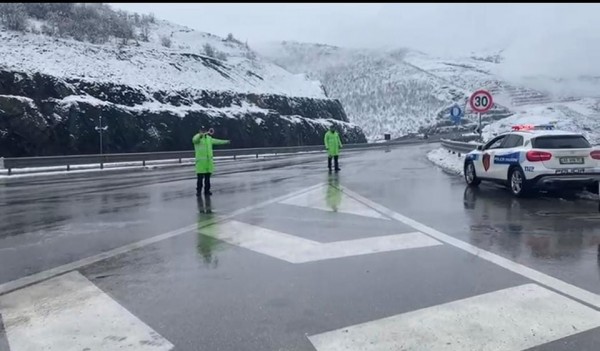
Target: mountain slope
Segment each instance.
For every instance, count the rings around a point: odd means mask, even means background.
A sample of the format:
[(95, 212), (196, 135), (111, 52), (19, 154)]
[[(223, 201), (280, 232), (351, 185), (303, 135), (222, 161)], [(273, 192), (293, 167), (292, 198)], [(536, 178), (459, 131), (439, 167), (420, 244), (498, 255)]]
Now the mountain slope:
[[(262, 93), (323, 98), (324, 94), (318, 81), (310, 81), (302, 74), (292, 74), (277, 65), (257, 59), (253, 59), (253, 52), (242, 44), (164, 21), (158, 21), (150, 26), (149, 42), (131, 41), (129, 45), (105, 44), (94, 44), (68, 39), (62, 39), (28, 33), (21, 33), (4, 30), (0, 31), (0, 68), (30, 72), (37, 72), (61, 78), (73, 78), (134, 86), (151, 87), (158, 89), (173, 90), (191, 89)], [(225, 54), (226, 61), (216, 59), (207, 55), (204, 48), (208, 44), (214, 51)], [(171, 47), (166, 47), (161, 44), (161, 38), (169, 38)]]
[[(381, 139), (384, 133), (391, 133), (395, 137), (422, 131), (435, 132), (454, 128), (449, 118), (449, 108), (457, 102), (466, 112), (461, 129), (471, 131), (477, 126), (477, 115), (470, 110), (467, 101), (469, 94), (478, 89), (487, 89), (492, 92), (495, 103), (494, 109), (482, 115), (484, 125), (491, 124), (524, 110), (529, 111), (528, 106), (532, 106), (533, 111), (548, 113), (552, 111), (536, 107), (562, 103), (564, 108), (570, 108), (567, 103), (581, 100), (576, 96), (563, 95), (559, 96), (504, 80), (499, 73), (503, 61), (502, 52), (492, 52), (456, 58), (435, 57), (427, 54), (407, 49), (386, 51), (380, 50), (348, 49), (325, 45), (290, 42), (266, 44), (256, 48), (264, 57), (295, 73), (306, 72), (310, 78), (322, 81), (328, 96), (339, 99), (344, 104), (350, 121), (360, 126), (371, 140)], [(583, 125), (593, 120), (593, 115), (583, 115)], [(554, 117), (561, 118), (562, 114)]]
[(384, 133), (391, 133), (396, 137), (417, 131), (421, 128), (432, 126), (439, 122), (440, 115), (452, 102), (461, 100), (467, 95), (465, 90), (441, 78), (405, 61), (408, 50), (384, 51), (346, 49), (325, 45), (284, 42), (265, 45), (257, 48), (262, 55), (294, 73), (306, 72), (310, 78), (321, 80), (329, 97), (340, 99), (344, 105), (350, 120), (360, 126), (371, 139), (381, 139)]
[[(232, 139), (232, 147), (289, 146), (322, 143), (322, 135), (331, 124), (340, 130), (345, 143), (366, 142), (364, 134), (357, 126), (349, 122), (343, 107), (339, 101), (327, 98), (319, 82), (310, 80), (303, 74), (293, 74), (278, 66), (260, 58), (247, 46), (231, 36), (224, 39), (164, 21), (154, 21), (141, 33), (126, 34), (122, 39), (109, 36), (96, 43), (73, 39), (73, 29), (66, 35), (40, 35), (53, 23), (31, 17), (26, 20), (24, 29), (12, 30), (0, 24), (0, 156), (27, 156), (88, 153), (97, 153), (99, 135), (95, 129), (101, 117), (108, 129), (104, 134), (105, 152), (167, 151), (189, 149), (191, 137), (202, 125), (214, 127), (218, 137)], [(91, 11), (112, 11), (99, 5), (60, 4), (76, 9), (91, 7)], [(116, 18), (126, 18), (133, 15), (119, 12)], [(92, 32), (80, 37), (95, 39)], [(78, 18), (68, 18), (75, 24)], [(39, 17), (47, 18), (43, 12)]]

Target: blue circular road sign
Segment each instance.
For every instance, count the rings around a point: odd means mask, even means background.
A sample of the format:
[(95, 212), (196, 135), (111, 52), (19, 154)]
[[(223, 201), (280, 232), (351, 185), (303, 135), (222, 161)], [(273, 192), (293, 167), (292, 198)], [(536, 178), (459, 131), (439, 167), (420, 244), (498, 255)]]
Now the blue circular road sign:
[(462, 111), (460, 107), (458, 105), (454, 105), (450, 110), (450, 113), (451, 117), (456, 118), (460, 117), (462, 115)]
[(450, 116), (453, 122), (457, 124), (460, 123), (461, 118), (463, 114), (463, 112), (461, 108), (458, 105), (454, 105), (450, 110)]

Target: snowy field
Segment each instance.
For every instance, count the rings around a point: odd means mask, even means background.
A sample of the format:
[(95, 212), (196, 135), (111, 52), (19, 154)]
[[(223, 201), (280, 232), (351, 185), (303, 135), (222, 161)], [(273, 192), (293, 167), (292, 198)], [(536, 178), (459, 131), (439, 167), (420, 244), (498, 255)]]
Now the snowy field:
[[(76, 78), (92, 82), (104, 82), (164, 90), (200, 90), (244, 92), (325, 98), (320, 82), (311, 80), (303, 73), (293, 74), (274, 64), (254, 57), (251, 49), (240, 43), (229, 41), (214, 35), (198, 31), (166, 21), (159, 21), (151, 26), (149, 42), (132, 42), (128, 45), (119, 45), (114, 41), (103, 44), (95, 44), (68, 39), (50, 37), (41, 34), (21, 33), (7, 30), (0, 25), (0, 68), (30, 73), (42, 73), (61, 78)], [(216, 52), (223, 53), (225, 60), (210, 58), (205, 52), (204, 45), (210, 45)], [(161, 45), (161, 37), (169, 37), (172, 43), (169, 48)]]
[(449, 173), (458, 175), (463, 176), (463, 171), (464, 153), (459, 158), (458, 154), (453, 154), (444, 148), (439, 148), (431, 151), (427, 154), (427, 158), (433, 163), (445, 171)]

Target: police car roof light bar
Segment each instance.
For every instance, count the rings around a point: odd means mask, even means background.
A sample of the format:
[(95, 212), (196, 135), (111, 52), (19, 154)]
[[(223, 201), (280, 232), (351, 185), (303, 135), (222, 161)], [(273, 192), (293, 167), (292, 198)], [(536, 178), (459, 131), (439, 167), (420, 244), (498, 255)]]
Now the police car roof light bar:
[(552, 124), (538, 125), (524, 124), (526, 125), (518, 125), (512, 126), (512, 130), (515, 131), (539, 130), (554, 130), (554, 125)]

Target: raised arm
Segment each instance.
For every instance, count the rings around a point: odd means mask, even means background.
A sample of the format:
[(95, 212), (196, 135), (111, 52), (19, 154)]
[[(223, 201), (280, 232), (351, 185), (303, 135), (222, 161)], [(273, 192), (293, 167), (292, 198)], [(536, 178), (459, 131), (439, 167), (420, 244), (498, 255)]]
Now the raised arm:
[(193, 137), (192, 142), (193, 144), (197, 144), (199, 143), (201, 138), (201, 134), (199, 133), (198, 133)]
[(212, 138), (212, 143), (215, 145), (219, 145), (230, 144), (230, 140), (226, 140), (214, 138)]

